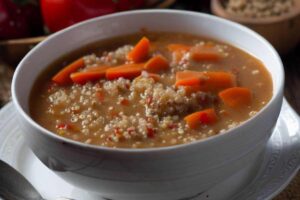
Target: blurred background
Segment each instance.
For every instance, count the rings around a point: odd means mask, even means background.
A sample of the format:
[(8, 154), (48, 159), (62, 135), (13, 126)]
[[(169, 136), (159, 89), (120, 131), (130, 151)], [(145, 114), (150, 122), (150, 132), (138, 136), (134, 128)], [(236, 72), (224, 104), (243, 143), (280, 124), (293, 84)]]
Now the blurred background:
[(190, 10), (198, 12), (204, 12), (212, 14), (246, 25), (259, 33), (269, 40), (281, 54), (286, 54), (298, 44), (300, 39), (300, 21), (299, 17), (300, 7), (300, 0), (197, 0), (99, 0), (0, 0), (0, 38), (1, 52), (7, 61), (16, 64), (28, 50), (29, 45), (33, 45), (43, 40), (50, 34), (82, 21), (96, 17), (123, 11), (139, 9), (163, 8), (174, 9)]
[[(279, 52), (284, 64), (286, 81), (285, 90), (285, 97), (296, 111), (300, 114), (300, 14), (300, 0), (0, 0), (0, 107), (10, 101), (10, 86), (13, 73), (19, 62), (30, 49), (53, 33), (79, 22), (92, 18), (105, 15), (129, 10), (144, 9), (177, 9), (208, 13), (240, 23), (252, 29), (260, 34), (268, 40), (276, 49)], [(300, 174), (292, 182), (275, 200), (300, 200)]]

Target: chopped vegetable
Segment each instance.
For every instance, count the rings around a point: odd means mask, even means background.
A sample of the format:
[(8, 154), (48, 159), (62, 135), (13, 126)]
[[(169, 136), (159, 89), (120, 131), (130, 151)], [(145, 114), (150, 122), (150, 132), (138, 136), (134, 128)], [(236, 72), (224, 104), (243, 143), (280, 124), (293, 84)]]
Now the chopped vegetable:
[(236, 85), (236, 80), (235, 76), (231, 73), (227, 72), (203, 72), (203, 75), (204, 77), (202, 81), (200, 86), (202, 91), (218, 91), (223, 89), (232, 87)]
[(146, 60), (148, 56), (150, 48), (150, 42), (148, 38), (144, 37), (143, 37), (129, 53), (128, 52), (127, 58), (132, 61), (136, 63), (142, 62)]
[(188, 125), (191, 129), (195, 129), (199, 127), (201, 125), (207, 125), (215, 123), (217, 120), (217, 116), (214, 109), (211, 108), (200, 111), (196, 112), (195, 112), (185, 117), (184, 119)]
[(74, 83), (80, 84), (84, 84), (90, 81), (95, 81), (101, 78), (105, 77), (105, 71), (86, 71), (84, 72), (80, 72), (72, 73), (70, 76), (70, 77)]
[(106, 70), (106, 78), (110, 80), (116, 79), (121, 77), (129, 79), (132, 79), (138, 76), (140, 76), (143, 69), (144, 63), (139, 63), (141, 64), (127, 64), (115, 67), (110, 68)]
[(61, 124), (57, 124), (56, 127), (58, 129), (65, 129), (65, 130), (70, 128), (70, 125), (66, 123), (59, 123)]
[(201, 77), (197, 76), (192, 76), (189, 78), (187, 78), (176, 81), (176, 84), (174, 85), (179, 86), (196, 86), (194, 87), (200, 86), (201, 82)]
[(100, 66), (98, 67), (94, 67), (89, 69), (85, 71), (72, 73), (70, 76), (70, 77), (74, 83), (80, 84), (84, 84), (87, 82), (91, 81), (95, 81), (101, 78), (104, 78), (106, 73), (106, 70), (112, 67), (108, 66)]
[(201, 90), (200, 86), (184, 86), (185, 91), (187, 96), (189, 96), (193, 93), (200, 91), (201, 91)]
[(225, 105), (226, 105), (233, 108), (238, 108), (251, 105), (252, 99), (252, 95), (251, 91), (247, 88), (241, 87), (233, 87), (222, 91), (219, 93), (219, 97), (221, 98)]
[(98, 91), (97, 93), (96, 91), (96, 96), (99, 101), (99, 102), (103, 103), (105, 99), (105, 95), (103, 91)]
[(170, 67), (169, 66), (167, 59), (161, 55), (157, 55), (153, 57), (147, 62), (146, 63), (144, 67), (146, 71), (156, 73), (162, 70), (166, 70)]
[(109, 68), (111, 68), (111, 66), (101, 65), (100, 66), (92, 67), (85, 70), (83, 71), (105, 71)]
[(70, 74), (77, 71), (79, 69), (85, 66), (83, 58), (80, 58), (65, 67), (61, 70), (53, 77), (52, 76), (52, 81), (60, 85), (64, 85), (67, 84), (72, 83), (72, 81), (70, 77)]
[(154, 138), (155, 136), (155, 130), (153, 128), (147, 127), (147, 137), (150, 138)]
[(208, 72), (187, 71), (176, 72), (176, 81), (175, 85), (178, 86), (186, 86), (199, 87), (199, 90), (204, 91), (217, 91), (235, 86), (236, 84), (235, 76), (232, 74), (228, 72), (214, 72), (206, 71)]
[(130, 102), (127, 98), (123, 98), (120, 102), (120, 104), (124, 106), (128, 106), (130, 103)]
[(222, 56), (218, 50), (214, 48), (210, 45), (206, 45), (204, 46), (197, 46), (192, 48), (190, 52), (191, 52), (191, 59), (198, 62), (203, 61), (217, 61), (221, 59), (222, 57)]

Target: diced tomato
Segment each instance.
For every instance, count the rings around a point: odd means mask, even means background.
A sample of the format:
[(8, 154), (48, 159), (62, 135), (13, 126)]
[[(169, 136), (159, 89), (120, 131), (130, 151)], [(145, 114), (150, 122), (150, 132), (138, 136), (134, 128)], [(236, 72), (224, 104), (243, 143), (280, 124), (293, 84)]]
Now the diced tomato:
[(148, 138), (154, 138), (155, 136), (155, 130), (153, 128), (147, 127), (147, 134)]

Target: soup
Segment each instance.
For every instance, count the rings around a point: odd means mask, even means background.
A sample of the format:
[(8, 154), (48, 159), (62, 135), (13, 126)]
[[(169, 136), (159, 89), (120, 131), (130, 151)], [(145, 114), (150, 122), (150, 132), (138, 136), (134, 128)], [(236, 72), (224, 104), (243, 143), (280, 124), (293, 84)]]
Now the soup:
[(226, 134), (227, 130), (235, 127), (253, 116), (268, 103), (272, 96), (272, 80), (262, 62), (242, 50), (228, 44), (197, 36), (178, 33), (144, 32), (98, 42), (87, 46), (62, 57), (50, 65), (47, 69), (36, 81), (30, 97), (30, 112), (33, 119), (47, 129), (61, 136), (85, 143), (116, 148), (146, 148), (167, 146), (188, 143), (219, 134)]

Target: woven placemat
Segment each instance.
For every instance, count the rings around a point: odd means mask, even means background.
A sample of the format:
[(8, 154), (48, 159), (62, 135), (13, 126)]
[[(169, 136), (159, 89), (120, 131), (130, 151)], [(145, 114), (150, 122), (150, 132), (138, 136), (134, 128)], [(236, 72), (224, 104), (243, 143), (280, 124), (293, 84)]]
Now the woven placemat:
[(9, 66), (5, 64), (6, 63), (0, 61), (0, 107), (1, 107), (7, 103), (11, 98), (11, 94), (10, 90), (11, 82), (13, 74), (13, 69)]
[[(8, 65), (3, 62), (0, 61), (0, 107), (4, 105), (8, 102), (10, 101), (11, 97), (10, 86), (13, 73), (13, 69)], [(300, 200), (300, 173), (298, 172), (296, 176), (284, 191), (279, 194), (274, 200)]]
[(298, 173), (289, 185), (275, 198), (273, 199), (276, 200), (300, 200), (300, 174), (298, 171)]

